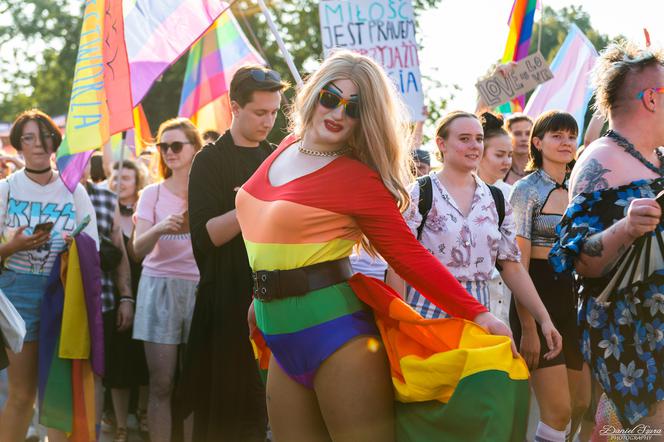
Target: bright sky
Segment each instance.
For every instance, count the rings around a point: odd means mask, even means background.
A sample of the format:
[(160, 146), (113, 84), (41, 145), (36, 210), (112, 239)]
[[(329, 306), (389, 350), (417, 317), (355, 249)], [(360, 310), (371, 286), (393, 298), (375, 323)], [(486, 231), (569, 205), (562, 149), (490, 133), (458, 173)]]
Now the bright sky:
[[(474, 111), (476, 96), (475, 83), (478, 77), (484, 74), (495, 61), (502, 57), (508, 33), (507, 23), (513, 0), (442, 0), (439, 7), (422, 15), (418, 35), (423, 47), (419, 54), (422, 74), (435, 77), (444, 84), (457, 84), (461, 88), (447, 108)], [(648, 28), (653, 45), (664, 46), (664, 30), (661, 25), (664, 14), (664, 0), (634, 0), (624, 1), (602, 0), (542, 0), (545, 5), (557, 9), (567, 6), (581, 4), (591, 17), (591, 25), (600, 32), (612, 37), (621, 34), (639, 43), (644, 43), (643, 28)]]

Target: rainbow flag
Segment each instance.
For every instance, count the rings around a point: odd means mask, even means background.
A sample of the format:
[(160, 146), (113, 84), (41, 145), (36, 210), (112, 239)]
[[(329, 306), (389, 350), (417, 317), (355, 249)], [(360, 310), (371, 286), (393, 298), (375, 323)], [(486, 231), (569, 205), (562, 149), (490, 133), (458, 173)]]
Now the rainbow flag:
[(102, 377), (104, 366), (103, 341), (103, 329), (100, 294), (101, 290), (101, 273), (99, 269), (99, 257), (94, 240), (83, 233), (76, 237), (68, 252), (63, 252), (55, 263), (42, 301), (38, 372), (38, 391), (41, 424), (67, 432), (70, 441), (87, 442), (96, 440), (95, 421), (95, 400), (94, 373)]
[(594, 46), (577, 26), (572, 24), (566, 38), (551, 64), (551, 69), (554, 75), (552, 80), (537, 87), (531, 96), (524, 110), (525, 113), (533, 118), (537, 118), (540, 114), (548, 110), (563, 110), (574, 116), (580, 129), (579, 134), (579, 141), (582, 137), (586, 111), (593, 92), (590, 83), (590, 74), (599, 55)]
[[(515, 0), (513, 5), (508, 23), (510, 28), (504, 53), (501, 62), (506, 63), (513, 61), (518, 61), (528, 56), (533, 29), (535, 11), (538, 5), (538, 0)], [(499, 107), (500, 113), (513, 113), (522, 111), (525, 105), (525, 97), (521, 96)]]
[(145, 114), (142, 105), (139, 104), (133, 111), (133, 115), (134, 127), (127, 132), (125, 140), (127, 145), (136, 157), (137, 157), (146, 149), (148, 145), (154, 143), (150, 128)]
[(83, 173), (83, 169), (94, 149), (102, 146), (110, 138), (109, 111), (104, 83), (104, 29), (105, 5), (103, 1), (86, 0), (80, 40), (66, 125), (64, 139), (57, 152), (57, 163), (63, 181), (70, 191), (73, 192)]
[(135, 106), (141, 102), (156, 79), (190, 47), (228, 6), (217, 0), (86, 0), (83, 23), (64, 140), (57, 153), (57, 162), (64, 184), (73, 192), (93, 151), (104, 145), (112, 134), (128, 129), (133, 126)]
[(188, 118), (202, 130), (214, 129), (222, 133), (230, 126), (231, 116), (230, 106), (228, 95), (231, 80), (237, 69), (246, 64), (265, 64), (264, 60), (250, 44), (229, 8), (215, 22), (207, 32), (190, 50), (183, 85), (178, 115)]
[[(381, 281), (356, 273), (348, 282), (358, 299), (371, 308), (388, 356), (394, 391), (397, 441), (501, 441), (523, 442), (526, 435), (529, 403), (528, 370), (523, 359), (512, 357), (510, 338), (491, 335), (478, 325), (462, 319), (424, 319), (408, 305), (388, 286)], [(251, 338), (260, 373), (265, 381), (271, 352), (260, 329), (256, 328), (251, 331)], [(261, 320), (257, 309), (257, 322)]]
[(132, 88), (132, 97), (134, 106), (141, 102), (156, 79), (194, 43), (198, 40), (229, 5), (218, 0), (130, 0), (125, 2), (126, 7), (124, 15), (126, 46), (128, 55)]

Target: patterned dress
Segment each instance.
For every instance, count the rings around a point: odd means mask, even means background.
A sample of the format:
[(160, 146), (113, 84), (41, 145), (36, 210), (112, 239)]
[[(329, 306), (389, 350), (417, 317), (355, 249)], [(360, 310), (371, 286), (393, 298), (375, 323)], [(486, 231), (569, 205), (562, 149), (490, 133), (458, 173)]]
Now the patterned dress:
[[(579, 314), (581, 348), (584, 358), (591, 366), (596, 377), (616, 407), (622, 425), (631, 425), (648, 415), (650, 406), (664, 399), (664, 268), (653, 268), (648, 275), (629, 289), (615, 289), (604, 304), (596, 300), (614, 275), (615, 269), (602, 278), (580, 278), (582, 304)], [(574, 260), (580, 253), (584, 243), (590, 236), (603, 231), (626, 216), (630, 201), (635, 198), (654, 198), (664, 187), (664, 178), (653, 180), (640, 180), (621, 186), (579, 195), (571, 202), (558, 228), (559, 239), (552, 249), (549, 259), (557, 272), (573, 271)], [(661, 222), (657, 229), (660, 234), (664, 227)]]

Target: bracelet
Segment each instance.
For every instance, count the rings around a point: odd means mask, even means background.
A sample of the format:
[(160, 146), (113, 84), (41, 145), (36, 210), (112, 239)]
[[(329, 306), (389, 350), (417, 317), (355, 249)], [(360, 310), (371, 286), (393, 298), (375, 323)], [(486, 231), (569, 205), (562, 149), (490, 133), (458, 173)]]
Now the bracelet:
[(127, 296), (121, 296), (119, 300), (119, 302), (129, 302), (133, 304), (135, 304), (135, 300), (133, 297)]

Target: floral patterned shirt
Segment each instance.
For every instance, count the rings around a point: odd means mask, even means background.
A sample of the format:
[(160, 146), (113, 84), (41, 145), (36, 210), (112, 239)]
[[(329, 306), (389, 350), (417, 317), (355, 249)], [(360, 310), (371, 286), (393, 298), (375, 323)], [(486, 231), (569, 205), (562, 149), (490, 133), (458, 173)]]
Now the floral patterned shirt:
[[(464, 216), (453, 199), (435, 173), (432, 172), (433, 197), (431, 210), (428, 215), (422, 233), (421, 243), (460, 281), (486, 281), (492, 279), (496, 260), (505, 260), (520, 262), (520, 253), (516, 240), (516, 231), (512, 208), (506, 199), (505, 203), (505, 216), (501, 229), (498, 228), (498, 215), (494, 200), (488, 187), (480, 178), (475, 175), (476, 188), (469, 216)], [(420, 198), (420, 189), (416, 182), (410, 193), (412, 203), (403, 216), (415, 236), (422, 219), (418, 209), (418, 202)]]

